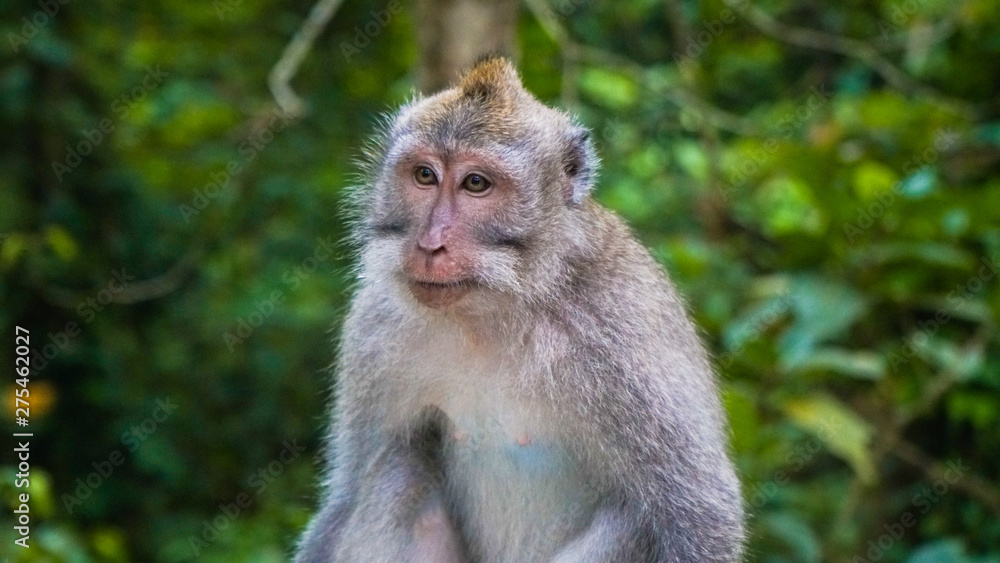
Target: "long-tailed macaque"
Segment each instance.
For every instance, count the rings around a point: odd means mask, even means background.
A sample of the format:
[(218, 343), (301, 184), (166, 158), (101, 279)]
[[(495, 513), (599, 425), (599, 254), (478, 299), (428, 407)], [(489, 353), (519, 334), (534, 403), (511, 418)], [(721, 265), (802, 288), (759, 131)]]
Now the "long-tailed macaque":
[(543, 105), (524, 89), (514, 68), (503, 58), (486, 58), (465, 74), (454, 87), (406, 105), (393, 116), (371, 151), (367, 182), (356, 190), (359, 283), (340, 343), (328, 474), (319, 512), (302, 538), (296, 561), (586, 562), (738, 561), (744, 536), (740, 487), (727, 452), (727, 428), (711, 368), (680, 297), (659, 266), (618, 217), (590, 198), (598, 164), (587, 130), (563, 113)]

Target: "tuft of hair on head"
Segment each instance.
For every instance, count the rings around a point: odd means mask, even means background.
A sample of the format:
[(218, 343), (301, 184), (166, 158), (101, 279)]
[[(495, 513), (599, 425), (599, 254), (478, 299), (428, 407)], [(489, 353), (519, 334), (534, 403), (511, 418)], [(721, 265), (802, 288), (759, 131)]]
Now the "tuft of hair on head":
[(523, 91), (523, 86), (517, 71), (507, 58), (499, 55), (489, 55), (482, 58), (469, 69), (460, 79), (457, 86), (463, 97), (482, 101), (501, 100), (510, 100)]

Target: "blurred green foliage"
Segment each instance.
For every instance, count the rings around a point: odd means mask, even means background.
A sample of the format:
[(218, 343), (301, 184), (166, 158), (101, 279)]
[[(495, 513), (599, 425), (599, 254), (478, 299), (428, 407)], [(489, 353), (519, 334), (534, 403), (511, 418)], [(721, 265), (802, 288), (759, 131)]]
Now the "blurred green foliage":
[[(604, 164), (597, 198), (626, 217), (679, 284), (717, 360), (751, 519), (750, 559), (764, 561), (1000, 561), (1000, 282), (1000, 4), (990, 0), (773, 1), (749, 3), (558, 0), (551, 4), (557, 24), (586, 49), (574, 65), (529, 10), (521, 14), (520, 45), (525, 82), (541, 99), (574, 110), (593, 130)], [(346, 2), (314, 48), (293, 84), (312, 110), (300, 120), (281, 119), (266, 88), (267, 74), (312, 4), (258, 0), (8, 3), (0, 4), (0, 203), (0, 334), (12, 343), (15, 325), (28, 328), (42, 368), (31, 379), (31, 551), (13, 547), (14, 531), (4, 515), (0, 552), (27, 561), (283, 561), (313, 509), (335, 326), (350, 294), (351, 272), (341, 208), (356, 169), (352, 163), (381, 113), (410, 96), (417, 57), (409, 7), (354, 52), (352, 45), (380, 5)], [(16, 507), (12, 458), (2, 458), (0, 498), (6, 509)], [(13, 420), (13, 382), (2, 379), (4, 420)], [(3, 345), (0, 360), (11, 366), (13, 345)], [(156, 400), (177, 404), (166, 417)]]

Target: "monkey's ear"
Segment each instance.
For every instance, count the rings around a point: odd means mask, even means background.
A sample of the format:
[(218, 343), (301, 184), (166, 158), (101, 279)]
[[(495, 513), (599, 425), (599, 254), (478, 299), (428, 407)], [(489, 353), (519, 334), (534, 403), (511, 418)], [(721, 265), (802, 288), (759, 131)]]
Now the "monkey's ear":
[(563, 170), (568, 180), (566, 193), (567, 203), (578, 204), (590, 192), (594, 185), (599, 164), (599, 160), (590, 137), (590, 131), (582, 127), (574, 126), (570, 131), (567, 147), (564, 155)]

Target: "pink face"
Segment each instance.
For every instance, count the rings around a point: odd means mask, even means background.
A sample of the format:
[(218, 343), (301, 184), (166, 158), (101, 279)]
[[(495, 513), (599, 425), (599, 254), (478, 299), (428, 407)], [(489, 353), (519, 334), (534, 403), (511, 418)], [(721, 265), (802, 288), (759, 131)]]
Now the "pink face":
[(463, 152), (444, 160), (434, 153), (416, 153), (401, 162), (397, 169), (405, 206), (413, 211), (417, 226), (413, 236), (404, 249), (403, 268), (410, 291), (417, 300), (428, 307), (443, 308), (453, 304), (476, 288), (476, 258), (488, 251), (477, 239), (473, 226), (489, 221), (513, 195), (511, 180), (501, 172), (500, 165), (473, 153)]

